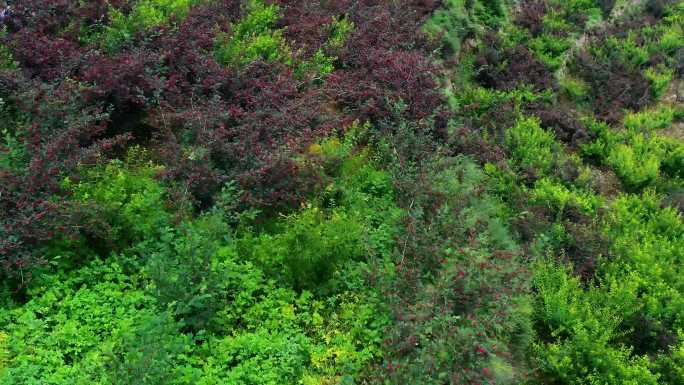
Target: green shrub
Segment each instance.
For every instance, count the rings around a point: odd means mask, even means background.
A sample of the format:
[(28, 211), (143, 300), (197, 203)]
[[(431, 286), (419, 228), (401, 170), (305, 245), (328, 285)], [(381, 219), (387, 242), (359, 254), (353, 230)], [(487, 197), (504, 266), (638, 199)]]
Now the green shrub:
[(312, 207), (301, 212), (290, 216), (283, 222), (282, 232), (273, 235), (264, 234), (255, 239), (247, 238), (242, 241), (248, 243), (250, 257), (275, 275), (279, 275), (289, 284), (298, 289), (314, 289), (330, 279), (334, 271), (347, 261), (356, 260), (363, 256), (365, 251), (363, 245), (364, 228), (358, 219), (341, 210), (335, 210), (329, 214), (325, 214), (319, 208)]
[(646, 139), (643, 134), (633, 135), (630, 145), (620, 144), (609, 150), (607, 162), (614, 170), (623, 183), (630, 189), (637, 190), (652, 184), (657, 180), (660, 174), (660, 159), (659, 154), (656, 148), (657, 144), (653, 139)]
[[(4, 45), (5, 44), (0, 43), (0, 70), (12, 70), (16, 68), (18, 64), (14, 60), (11, 52), (9, 48)], [(5, 33), (4, 29), (0, 29), (0, 39), (4, 38)]]
[(522, 118), (511, 128), (506, 131), (506, 144), (511, 153), (511, 157), (517, 166), (524, 168), (534, 168), (543, 174), (549, 172), (554, 163), (558, 147), (553, 134), (542, 129), (540, 125), (540, 121), (536, 118)]
[(547, 66), (552, 70), (558, 70), (563, 62), (563, 55), (571, 48), (572, 44), (567, 38), (556, 36), (549, 34), (543, 34), (532, 39), (529, 43), (530, 50)]
[(0, 371), (0, 384), (95, 384), (102, 383), (106, 351), (108, 347), (118, 344), (117, 334), (136, 327), (144, 313), (137, 309), (154, 308), (154, 299), (135, 287), (135, 278), (124, 273), (122, 266), (112, 260), (105, 262), (94, 260), (89, 264), (67, 275), (60, 274), (43, 277), (40, 285), (31, 290), (32, 299), (20, 307), (2, 310), (5, 355), (3, 363), (5, 369)]
[(337, 59), (334, 53), (342, 49), (348, 37), (354, 28), (354, 24), (345, 17), (338, 18), (334, 18), (328, 27), (330, 33), (328, 40), (324, 43), (320, 49), (316, 51), (312, 57), (300, 62), (295, 69), (295, 74), (300, 77), (308, 74), (312, 74), (317, 77), (323, 76), (334, 72), (334, 63)]
[(684, 348), (683, 337), (680, 332), (678, 338), (679, 342), (676, 346), (672, 346), (672, 351), (668, 354), (660, 354), (655, 361), (658, 373), (661, 373), (661, 383), (672, 384), (676, 384), (684, 382)]
[(674, 76), (674, 71), (670, 69), (663, 67), (656, 67), (658, 68), (648, 67), (644, 72), (644, 76), (650, 81), (651, 85), (651, 91), (655, 97), (659, 97), (663, 95), (667, 89), (671, 82)]
[(249, 234), (239, 240), (241, 253), (247, 255), (266, 270), (298, 289), (313, 289), (321, 286), (332, 277), (333, 272), (348, 262), (375, 255), (386, 255), (392, 251), (393, 237), (400, 211), (393, 203), (393, 191), (388, 174), (376, 168), (366, 152), (353, 153), (353, 134), (349, 134), (341, 144), (334, 138), (312, 146), (309, 151), (313, 155), (321, 157), (324, 170), (334, 180), (323, 191), (319, 201), (315, 201), (299, 212), (287, 216), (277, 223), (275, 231), (259, 234)]
[(537, 358), (542, 372), (549, 376), (568, 383), (587, 384), (601, 383), (610, 384), (657, 384), (658, 376), (650, 371), (650, 364), (647, 357), (634, 357), (628, 348), (613, 345), (612, 340), (620, 334), (618, 330), (623, 318), (635, 309), (636, 292), (634, 284), (627, 283), (621, 287), (609, 287), (584, 291), (578, 278), (571, 277), (566, 270), (547, 263), (543, 263), (535, 267), (535, 281), (534, 286), (538, 292), (537, 318), (541, 321), (550, 342), (536, 347)]
[(111, 7), (109, 12), (110, 24), (104, 28), (103, 36), (89, 37), (85, 37), (86, 40), (93, 41), (101, 41), (105, 48), (111, 52), (116, 50), (123, 44), (131, 40), (136, 34), (164, 24), (173, 18), (180, 19), (186, 16), (191, 6), (192, 6), (203, 0), (141, 0), (135, 4), (129, 13), (125, 15), (118, 9)]
[(660, 138), (664, 153), (661, 159), (661, 169), (667, 176), (674, 177), (684, 178), (684, 144), (680, 141), (670, 138)]
[(572, 100), (576, 103), (581, 103), (587, 100), (589, 94), (588, 87), (586, 83), (580, 79), (575, 78), (570, 76), (564, 76), (559, 80), (559, 84), (561, 92)]
[(276, 4), (266, 5), (260, 0), (250, 0), (247, 5), (246, 14), (242, 19), (233, 25), (229, 33), (219, 35), (215, 41), (214, 54), (218, 62), (231, 66), (242, 67), (256, 60), (275, 61), (282, 61), (289, 63), (291, 56), (282, 35), (282, 30), (273, 29), (279, 17), (279, 9)]
[(463, 0), (449, 0), (444, 2), (440, 8), (434, 12), (423, 27), (427, 35), (434, 39), (440, 38), (444, 48), (448, 54), (458, 55), (460, 51), (462, 39), (469, 34), (474, 27), (466, 8), (466, 2)]
[(547, 205), (561, 216), (566, 208), (577, 208), (582, 212), (588, 214), (595, 213), (602, 204), (602, 200), (600, 197), (584, 191), (572, 190), (547, 178), (544, 178), (537, 181), (534, 188), (531, 192), (531, 198), (533, 203), (542, 204)]
[(228, 336), (220, 340), (213, 341), (211, 345), (211, 358), (202, 369), (202, 375), (205, 379), (203, 383), (215, 383), (206, 381), (211, 378), (226, 384), (245, 385), (249, 384), (264, 385), (297, 384), (301, 378), (309, 358), (308, 352), (310, 342), (302, 333), (277, 333), (262, 328), (254, 332), (242, 333), (235, 336)]
[(609, 36), (590, 45), (589, 48), (590, 53), (601, 63), (621, 63), (627, 66), (631, 69), (639, 69), (643, 66), (648, 63), (650, 57), (649, 53), (640, 40), (637, 31), (627, 31), (626, 36), (616, 37), (618, 36)]
[(667, 105), (663, 105), (656, 108), (626, 114), (624, 118), (623, 123), (626, 129), (633, 131), (645, 131), (647, 132), (660, 129), (668, 128), (673, 122), (676, 117), (677, 111), (671, 106)]
[(104, 242), (109, 242), (117, 249), (122, 249), (132, 245), (136, 242), (155, 237), (163, 227), (169, 223), (170, 215), (165, 208), (165, 189), (154, 177), (161, 169), (150, 164), (134, 169), (127, 168), (121, 161), (113, 161), (106, 165), (84, 170), (84, 178), (78, 182), (73, 182), (68, 179), (64, 180), (64, 186), (73, 189), (73, 199), (81, 204), (94, 210), (94, 221), (104, 224), (106, 233), (102, 235)]
[(147, 385), (170, 384), (190, 384), (189, 378), (183, 378), (187, 373), (181, 365), (186, 354), (191, 354), (194, 343), (189, 335), (183, 334), (174, 319), (166, 311), (159, 314), (145, 314), (134, 328), (119, 330), (115, 337), (119, 342), (104, 353), (107, 371), (106, 377), (112, 385)]

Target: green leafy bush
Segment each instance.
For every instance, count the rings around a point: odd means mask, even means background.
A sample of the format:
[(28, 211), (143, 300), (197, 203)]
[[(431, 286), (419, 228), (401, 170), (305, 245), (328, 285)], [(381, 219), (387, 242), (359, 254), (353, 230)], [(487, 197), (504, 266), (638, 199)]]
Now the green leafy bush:
[(620, 335), (619, 327), (624, 317), (628, 317), (635, 307), (636, 286), (632, 283), (626, 282), (618, 288), (615, 283), (606, 285), (605, 290), (595, 289), (583, 290), (578, 278), (572, 277), (563, 267), (557, 267), (547, 263), (535, 267), (535, 281), (534, 286), (539, 293), (536, 316), (543, 325), (548, 343), (544, 345), (537, 345), (536, 352), (541, 369), (545, 374), (569, 383), (588, 384), (600, 383), (613, 384), (657, 384), (658, 376), (650, 371), (650, 364), (647, 357), (633, 357), (629, 348), (613, 345), (612, 341)]
[(184, 357), (192, 352), (194, 342), (190, 336), (181, 332), (179, 326), (171, 316), (164, 311), (159, 314), (144, 314), (134, 328), (118, 330), (114, 338), (119, 341), (103, 354), (107, 368), (105, 376), (110, 384), (122, 385), (188, 384), (187, 371), (181, 364), (185, 364)]
[(240, 68), (256, 60), (275, 61), (282, 61), (287, 63), (291, 61), (291, 55), (282, 36), (282, 30), (274, 29), (275, 25), (279, 18), (279, 8), (276, 4), (266, 5), (260, 0), (250, 0), (246, 7), (246, 15), (239, 21), (232, 25), (229, 33), (219, 35), (215, 43), (214, 54), (218, 62)]
[(522, 118), (512, 127), (506, 131), (506, 144), (511, 153), (511, 156), (518, 166), (524, 168), (535, 168), (543, 175), (551, 170), (558, 150), (558, 145), (553, 134), (546, 131), (540, 126), (540, 121), (536, 118)]
[(337, 59), (336, 52), (342, 49), (348, 37), (353, 30), (354, 24), (345, 17), (334, 18), (327, 28), (329, 35), (328, 39), (311, 57), (300, 62), (295, 69), (297, 76), (301, 77), (307, 74), (313, 74), (318, 77), (332, 73), (335, 69), (334, 64)]
[(143, 313), (137, 309), (154, 307), (154, 299), (136, 287), (135, 278), (124, 273), (122, 266), (113, 260), (105, 262), (96, 260), (68, 275), (59, 274), (45, 277), (39, 285), (30, 292), (33, 298), (23, 306), (2, 310), (2, 330), (4, 337), (4, 370), (0, 370), (0, 382), (4, 384), (71, 384), (102, 383), (107, 348), (121, 342), (114, 336), (136, 327), (142, 319)]
[(647, 132), (655, 130), (667, 128), (671, 125), (678, 114), (677, 110), (673, 107), (668, 105), (663, 105), (656, 108), (627, 114), (624, 119), (623, 123), (626, 129), (636, 132), (639, 131), (645, 131)]
[(186, 16), (191, 6), (193, 6), (203, 0), (141, 0), (135, 4), (129, 13), (125, 14), (116, 8), (111, 7), (109, 12), (110, 24), (104, 28), (103, 36), (95, 38), (88, 38), (94, 40), (100, 40), (106, 49), (110, 51), (115, 51), (123, 44), (129, 41), (138, 33), (148, 30), (166, 23), (173, 18), (180, 19)]
[(576, 103), (581, 103), (587, 100), (588, 94), (587, 84), (583, 80), (579, 79), (569, 76), (563, 76), (559, 81), (559, 85), (563, 93), (573, 101)]
[(654, 96), (658, 97), (662, 96), (667, 89), (671, 82), (674, 76), (674, 72), (672, 69), (660, 67), (649, 67), (644, 71), (644, 75), (651, 83), (651, 90)]
[[(0, 42), (0, 71), (5, 70), (11, 70), (15, 69), (17, 65), (13, 58), (10, 48)], [(6, 30), (4, 26), (0, 30), (0, 40), (4, 39), (6, 35)]]
[(388, 174), (377, 169), (365, 151), (354, 153), (353, 134), (349, 134), (342, 144), (334, 138), (309, 148), (313, 156), (320, 157), (325, 172), (335, 179), (327, 186), (318, 202), (313, 202), (301, 211), (287, 216), (275, 225), (276, 231), (259, 234), (249, 234), (240, 240), (240, 250), (268, 272), (281, 277), (284, 281), (298, 289), (313, 289), (321, 286), (331, 278), (334, 271), (350, 261), (360, 260), (365, 257), (386, 255), (391, 252), (392, 239), (400, 210), (394, 206), (392, 188)]
[(103, 234), (95, 234), (105, 242), (109, 242), (116, 249), (123, 249), (141, 240), (155, 237), (170, 220), (170, 214), (166, 211), (165, 196), (165, 189), (154, 177), (161, 169), (150, 164), (135, 168), (126, 167), (123, 162), (115, 161), (108, 164), (84, 171), (84, 178), (78, 182), (68, 179), (64, 180), (64, 186), (73, 190), (73, 199), (88, 208), (92, 208), (92, 220), (104, 227)]
[(579, 209), (581, 212), (589, 214), (595, 213), (598, 208), (602, 206), (602, 200), (600, 197), (584, 191), (572, 190), (547, 178), (544, 178), (537, 181), (534, 188), (530, 193), (533, 203), (537, 203), (546, 205), (553, 209), (561, 217), (565, 209)]
[(645, 138), (643, 134), (637, 134), (632, 137), (629, 145), (625, 144), (620, 144), (611, 149), (606, 162), (614, 169), (616, 173), (627, 187), (631, 189), (639, 189), (652, 184), (657, 180), (660, 174), (660, 159), (657, 149), (657, 143), (652, 139)]

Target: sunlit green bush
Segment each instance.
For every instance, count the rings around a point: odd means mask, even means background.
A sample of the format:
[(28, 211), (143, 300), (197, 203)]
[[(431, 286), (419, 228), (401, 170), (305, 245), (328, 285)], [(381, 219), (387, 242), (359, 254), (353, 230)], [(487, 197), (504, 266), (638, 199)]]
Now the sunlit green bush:
[(276, 4), (266, 5), (260, 0), (250, 0), (246, 7), (246, 15), (240, 20), (232, 25), (229, 33), (219, 35), (215, 43), (214, 55), (221, 64), (241, 67), (256, 60), (275, 61), (281, 60), (290, 63), (291, 55), (282, 36), (282, 30), (275, 29), (275, 24), (279, 18), (279, 8)]
[(519, 167), (537, 169), (543, 174), (549, 171), (553, 165), (558, 149), (558, 145), (553, 134), (541, 128), (539, 120), (535, 118), (522, 118), (515, 125), (506, 131), (506, 144), (510, 150), (512, 159), (516, 162)]
[(127, 168), (121, 161), (114, 161), (108, 164), (84, 171), (84, 178), (77, 182), (66, 179), (63, 185), (73, 191), (73, 199), (85, 206), (94, 210), (92, 220), (101, 223), (104, 227), (103, 241), (109, 242), (119, 249), (124, 248), (144, 239), (154, 237), (170, 221), (170, 215), (165, 208), (165, 189), (154, 177), (160, 168), (150, 165), (137, 168)]
[[(104, 28), (103, 36), (95, 38), (101, 41), (105, 48), (111, 51), (118, 49), (121, 45), (129, 41), (134, 37), (136, 33), (143, 32), (166, 23), (173, 18), (182, 19), (192, 6), (204, 0), (143, 0), (136, 3), (128, 14), (124, 14), (118, 9), (111, 7), (109, 12), (110, 24)], [(88, 39), (95, 39), (91, 37)]]

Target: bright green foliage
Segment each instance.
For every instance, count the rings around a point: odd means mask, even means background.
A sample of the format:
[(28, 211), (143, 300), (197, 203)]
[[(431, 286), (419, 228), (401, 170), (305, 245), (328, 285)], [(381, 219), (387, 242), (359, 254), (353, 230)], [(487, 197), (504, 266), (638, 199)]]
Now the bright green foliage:
[(653, 192), (647, 192), (640, 196), (625, 196), (615, 202), (610, 218), (609, 233), (614, 241), (613, 248), (619, 258), (616, 262), (605, 266), (606, 273), (617, 277), (621, 274), (634, 274), (632, 281), (639, 285), (639, 292), (645, 311), (656, 319), (671, 324), (673, 330), (681, 329), (684, 325), (681, 310), (684, 303), (684, 296), (677, 290), (682, 284), (682, 276), (679, 271), (682, 265), (684, 245), (684, 226), (680, 214), (673, 208), (660, 208), (660, 199)]
[(582, 25), (578, 20), (586, 20), (587, 25), (595, 24), (602, 19), (601, 10), (597, 1), (589, 0), (581, 0), (561, 1), (553, 0), (547, 3), (547, 11), (543, 16), (541, 23), (541, 32), (535, 36), (526, 36), (526, 46), (545, 64), (552, 70), (558, 70), (563, 66), (568, 58), (569, 52), (575, 43), (577, 37), (583, 32)]
[(681, 159), (682, 143), (676, 139), (659, 136), (658, 131), (670, 127), (674, 121), (681, 118), (682, 110), (668, 105), (664, 105), (653, 109), (627, 114), (624, 120), (625, 130), (616, 131), (606, 125), (594, 122), (588, 122), (598, 137), (595, 142), (583, 146), (584, 154), (600, 159), (613, 168), (615, 172), (628, 189), (638, 190), (648, 186), (654, 186), (660, 181), (663, 173), (669, 176), (676, 176), (681, 175), (678, 166)]
[(664, 94), (670, 84), (672, 80), (674, 75), (674, 71), (664, 66), (660, 66), (655, 68), (651, 67), (644, 71), (644, 75), (651, 83), (651, 91), (655, 97), (659, 97)]
[(667, 176), (684, 178), (684, 143), (678, 140), (669, 138), (661, 138), (660, 140), (663, 152), (661, 163), (661, 169)]
[(192, 5), (196, 4), (203, 0), (142, 0), (137, 2), (131, 11), (125, 15), (116, 8), (110, 8), (109, 16), (111, 20), (110, 25), (106, 26), (102, 36), (97, 38), (103, 42), (104, 47), (111, 51), (115, 50), (128, 41), (137, 33), (145, 31), (164, 24), (174, 18), (181, 19), (186, 15)]
[(0, 316), (4, 336), (5, 360), (6, 369), (0, 372), (0, 384), (104, 384), (103, 373), (107, 360), (107, 351), (118, 343), (115, 335), (136, 328), (145, 313), (137, 309), (153, 306), (154, 300), (136, 287), (132, 277), (124, 273), (121, 266), (114, 261), (104, 262), (98, 260), (68, 275), (57, 275), (46, 277), (39, 287), (33, 290), (33, 299), (23, 306), (15, 309), (3, 309)]
[(673, 346), (670, 354), (662, 354), (658, 356), (655, 363), (657, 370), (661, 375), (660, 379), (662, 383), (672, 384), (676, 384), (684, 382), (684, 344), (681, 332), (678, 336), (680, 342), (675, 346)]
[(334, 19), (329, 25), (329, 31), (330, 35), (326, 44), (326, 48), (334, 50), (339, 49), (343, 47), (354, 28), (354, 24), (348, 18), (344, 17), (339, 17)]
[(644, 28), (641, 32), (642, 36), (647, 39), (647, 46), (650, 53), (656, 55), (658, 54), (665, 55), (666, 62), (670, 67), (676, 59), (677, 52), (684, 47), (684, 5), (680, 2), (676, 2), (676, 4), (672, 5), (668, 11), (666, 16), (655, 25)]
[(329, 74), (334, 71), (334, 62), (336, 58), (332, 56), (328, 56), (321, 50), (317, 50), (312, 57), (298, 65), (296, 69), (296, 74), (300, 77), (306, 74), (312, 73), (321, 76)]
[[(0, 382), (10, 384), (235, 384), (246, 385), (315, 384), (354, 380), (368, 365), (382, 357), (383, 329), (390, 321), (379, 293), (366, 285), (370, 262), (386, 259), (394, 249), (395, 227), (401, 211), (395, 207), (392, 187), (386, 173), (377, 169), (368, 150), (357, 150), (355, 134), (349, 134), (342, 143), (334, 138), (312, 146), (305, 160), (318, 163), (330, 179), (329, 187), (300, 212), (278, 220), (263, 233), (256, 233), (248, 224), (251, 213), (239, 211), (229, 200), (238, 198), (241, 192), (229, 183), (214, 210), (172, 227), (165, 209), (163, 187), (151, 177), (157, 169), (147, 164), (113, 162), (85, 173), (86, 178), (78, 183), (65, 182), (80, 203), (100, 207), (102, 220), (111, 226), (116, 244), (127, 244), (122, 255), (112, 255), (104, 262), (96, 258), (72, 272), (45, 275), (30, 292), (29, 303), (0, 313)], [(322, 293), (311, 294), (305, 287)]]
[(684, 116), (683, 112), (684, 110), (680, 111), (669, 105), (663, 105), (656, 108), (627, 114), (624, 119), (623, 124), (626, 129), (635, 132), (639, 131), (650, 132), (655, 130), (668, 128), (673, 122), (677, 118)]
[(153, 178), (160, 169), (149, 164), (136, 169), (126, 169), (122, 162), (115, 161), (103, 166), (90, 170), (86, 170), (84, 180), (74, 183), (67, 179), (64, 184), (73, 190), (73, 198), (84, 205), (93, 207), (96, 211), (97, 219), (106, 222), (108, 229), (108, 239), (120, 247), (126, 247), (136, 242), (155, 235), (168, 222), (170, 217), (165, 208), (165, 189)]
[[(308, 359), (309, 342), (303, 334), (275, 333), (263, 329), (252, 332), (243, 333), (236, 336), (229, 336), (213, 343), (211, 348), (214, 353), (203, 369), (202, 375), (205, 379), (198, 384), (211, 384), (210, 378), (226, 384), (249, 384), (262, 385), (295, 384), (303, 375), (303, 371)], [(235, 358), (239, 358), (236, 364), (231, 365)]]
[(607, 62), (614, 60), (618, 62), (626, 64), (633, 68), (640, 68), (649, 61), (649, 54), (647, 49), (637, 42), (639, 38), (635, 32), (631, 32), (624, 38), (610, 37), (604, 41), (602, 45), (591, 45), (590, 50), (594, 56), (601, 59), (602, 61)]
[(588, 94), (589, 91), (585, 82), (580, 79), (574, 78), (570, 76), (563, 76), (559, 81), (559, 85), (563, 93), (573, 101), (577, 103), (581, 103), (587, 100)]
[(636, 134), (630, 138), (630, 144), (619, 144), (611, 149), (608, 155), (607, 162), (614, 170), (626, 186), (632, 189), (639, 189), (654, 183), (660, 175), (660, 159), (657, 149), (657, 142), (653, 139), (646, 138), (643, 134)]
[[(5, 44), (0, 43), (0, 70), (10, 70), (15, 69), (17, 65), (13, 58), (12, 54), (9, 48), (4, 45)], [(3, 39), (6, 35), (6, 27), (0, 27), (0, 39)]]
[(249, 236), (240, 241), (242, 251), (267, 270), (279, 276), (294, 287), (312, 289), (325, 283), (336, 269), (348, 262), (371, 256), (387, 255), (391, 250), (392, 239), (400, 212), (393, 204), (391, 182), (388, 174), (375, 168), (367, 153), (351, 153), (352, 134), (342, 143), (334, 139), (312, 146), (311, 153), (322, 156), (327, 163), (341, 162), (338, 170), (328, 170), (336, 180), (327, 186), (319, 202), (314, 202), (300, 212), (287, 216), (276, 225), (278, 229), (275, 233), (263, 233), (255, 237)]
[[(678, 289), (682, 284), (681, 266), (684, 247), (684, 224), (678, 212), (671, 208), (661, 208), (660, 201), (651, 191), (639, 196), (622, 196), (612, 206), (604, 228), (612, 241), (613, 259), (601, 262), (601, 281), (585, 289), (577, 278), (572, 277), (569, 272), (550, 263), (543, 263), (535, 268), (535, 286), (539, 293), (537, 318), (549, 329), (549, 345), (539, 345), (537, 352), (542, 369), (550, 375), (570, 383), (587, 384), (599, 383), (618, 384), (655, 384), (662, 373), (675, 384), (679, 375), (672, 365), (680, 359), (676, 349), (672, 355), (659, 357), (657, 366), (652, 365), (646, 354), (659, 352), (669, 347), (662, 345), (665, 332), (682, 329), (682, 310), (684, 306), (684, 297)], [(640, 319), (648, 319), (648, 323), (632, 328)], [(629, 344), (638, 346), (638, 353), (628, 349)]]
[(302, 76), (306, 74), (314, 74), (317, 76), (324, 76), (334, 71), (334, 63), (337, 58), (334, 53), (343, 47), (347, 39), (354, 27), (353, 23), (346, 18), (340, 17), (333, 20), (328, 27), (330, 35), (328, 41), (310, 58), (301, 62), (296, 68), (295, 71), (298, 76)]
[(423, 26), (425, 32), (431, 39), (440, 39), (445, 56), (458, 55), (461, 50), (461, 42), (465, 37), (474, 32), (483, 32), (483, 27), (495, 29), (502, 25), (508, 17), (505, 0), (477, 0), (473, 1), (455, 0), (447, 0), (437, 9)]
[(508, 15), (507, 4), (506, 0), (476, 0), (469, 4), (470, 8), (469, 11), (470, 17), (473, 21), (493, 29), (499, 27), (502, 23), (506, 21)]
[(604, 283), (605, 287), (583, 291), (578, 279), (570, 276), (567, 271), (549, 264), (541, 264), (535, 268), (535, 287), (538, 292), (537, 318), (548, 328), (552, 343), (537, 346), (539, 364), (543, 372), (566, 383), (577, 384), (657, 384), (657, 376), (649, 370), (649, 360), (645, 357), (632, 357), (629, 349), (611, 344), (614, 339), (621, 336), (618, 329), (623, 317), (628, 316), (634, 309), (634, 298), (629, 299), (629, 295), (637, 295), (634, 285), (628, 280), (618, 288), (618, 282)]
[(513, 90), (509, 92), (481, 87), (474, 86), (468, 87), (457, 94), (447, 92), (448, 101), (451, 108), (458, 110), (467, 109), (467, 112), (475, 117), (479, 117), (490, 111), (497, 106), (504, 103), (513, 103), (516, 108), (527, 103), (548, 101), (549, 94), (535, 92), (526, 87)]
[(534, 202), (547, 205), (558, 213), (558, 217), (562, 216), (564, 210), (570, 208), (575, 208), (587, 214), (595, 213), (598, 208), (602, 205), (602, 200), (599, 196), (580, 190), (573, 190), (561, 184), (555, 183), (549, 179), (545, 178), (537, 181), (534, 188), (530, 193)]
[(363, 226), (358, 219), (341, 210), (334, 210), (328, 215), (313, 207), (287, 218), (283, 223), (283, 231), (274, 235), (264, 234), (256, 239), (246, 238), (251, 250), (251, 258), (266, 266), (267, 271), (280, 272), (284, 280), (298, 288), (315, 288), (330, 278), (334, 270), (346, 261), (357, 259), (363, 256), (365, 251), (361, 242), (364, 234)]
[(216, 39), (214, 53), (216, 60), (225, 65), (242, 67), (256, 60), (275, 61), (281, 60), (287, 63), (291, 60), (291, 55), (282, 36), (282, 30), (273, 29), (279, 17), (279, 9), (276, 4), (266, 5), (260, 0), (250, 0), (247, 6), (246, 15), (239, 21), (232, 25), (230, 33), (221, 35)]
[(543, 34), (530, 40), (529, 45), (531, 51), (535, 53), (538, 58), (552, 70), (556, 70), (560, 68), (564, 60), (563, 55), (572, 47), (572, 43), (566, 38), (556, 36), (549, 34)]
[(512, 158), (519, 167), (526, 168), (537, 168), (542, 174), (547, 172), (552, 168), (557, 150), (557, 144), (553, 134), (541, 128), (539, 120), (535, 118), (522, 118), (512, 127), (506, 131), (506, 144), (510, 151)]

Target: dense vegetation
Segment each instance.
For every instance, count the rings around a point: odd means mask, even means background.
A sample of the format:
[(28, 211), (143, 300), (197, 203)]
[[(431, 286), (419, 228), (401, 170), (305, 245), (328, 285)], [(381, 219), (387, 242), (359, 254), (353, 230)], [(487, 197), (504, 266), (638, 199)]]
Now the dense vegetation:
[(25, 0), (0, 3), (0, 384), (246, 384), (469, 384), (676, 385), (684, 382), (684, 2), (678, 0), (398, 0), (394, 1), (188, 0)]

